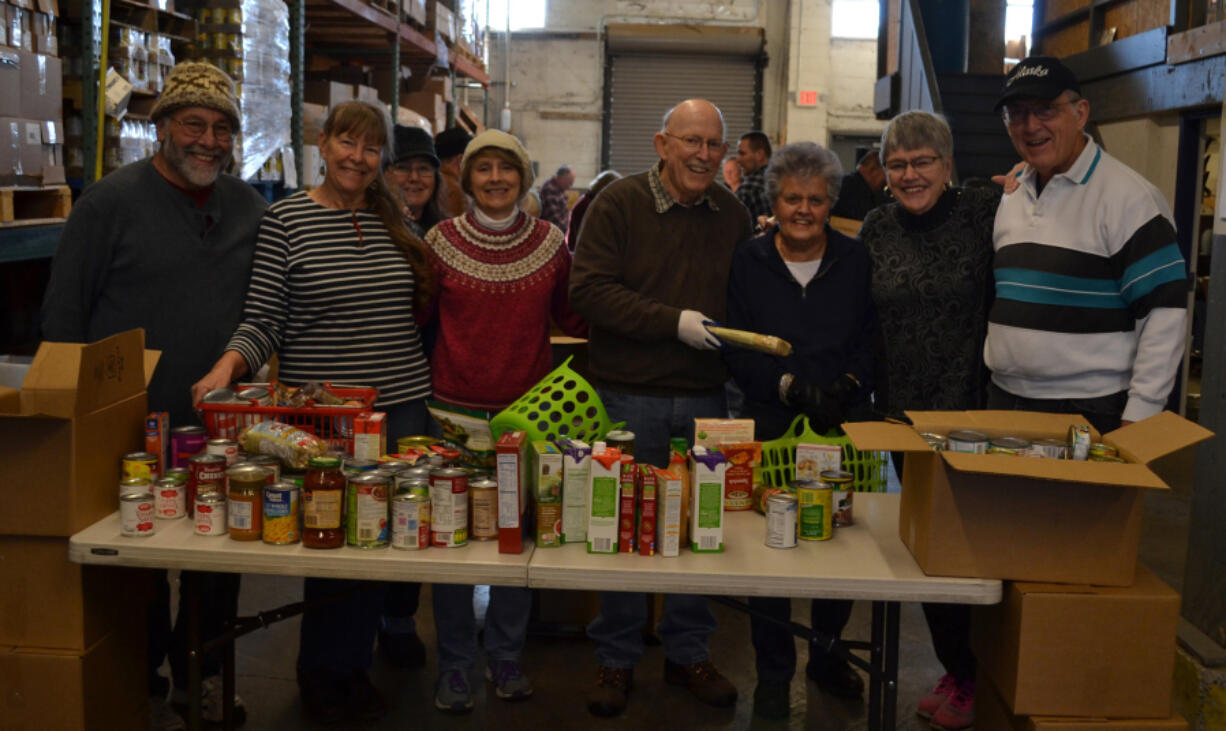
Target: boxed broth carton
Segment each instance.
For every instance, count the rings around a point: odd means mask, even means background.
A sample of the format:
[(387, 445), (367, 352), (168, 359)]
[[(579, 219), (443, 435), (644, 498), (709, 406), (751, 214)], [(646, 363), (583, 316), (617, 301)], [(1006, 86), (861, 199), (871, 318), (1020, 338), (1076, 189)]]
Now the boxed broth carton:
[(710, 451), (700, 445), (691, 449), (691, 466), (692, 482), (690, 518), (690, 538), (692, 550), (696, 552), (723, 552), (723, 523), (725, 484), (728, 462), (722, 454), (716, 451)]
[(582, 543), (586, 541), (586, 530), (588, 519), (588, 493), (590, 489), (591, 447), (581, 440), (568, 439), (559, 441), (558, 445), (562, 451), (563, 476), (562, 493), (562, 539), (564, 543)]
[(1148, 466), (1154, 460), (1209, 438), (1213, 433), (1168, 411), (1100, 436), (1092, 431), (1092, 439), (1114, 446), (1127, 463), (1113, 463), (934, 451), (919, 434), (928, 432), (946, 434), (955, 429), (973, 429), (992, 436), (1016, 436), (1032, 440), (1047, 437), (1066, 438), (1072, 424), (1087, 424), (1081, 416), (1014, 411), (907, 411), (913, 425), (870, 422), (844, 424), (845, 431), (859, 450), (907, 451), (900, 504), (900, 536), (925, 574), (945, 576), (1118, 586), (1132, 585), (1141, 528), (1143, 491), (1170, 489)]
[(603, 442), (596, 442), (592, 448), (588, 488), (588, 523), (586, 533), (587, 549), (589, 553), (618, 553), (619, 504), (620, 500), (621, 454), (620, 449), (607, 447)]
[(562, 476), (563, 472), (561, 452), (554, 443), (546, 441), (533, 441), (531, 447), (533, 486), (533, 493), (536, 505), (536, 547), (557, 547), (562, 545)]

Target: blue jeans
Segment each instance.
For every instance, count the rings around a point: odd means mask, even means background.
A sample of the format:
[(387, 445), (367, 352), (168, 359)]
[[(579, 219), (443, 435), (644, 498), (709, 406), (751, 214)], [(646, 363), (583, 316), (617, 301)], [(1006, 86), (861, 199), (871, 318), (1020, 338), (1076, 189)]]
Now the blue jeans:
[[(479, 652), (476, 640), (476, 626), (473, 605), (473, 585), (432, 584), (433, 603), (438, 649), (438, 667), (440, 673), (450, 670), (460, 670), (467, 673), (475, 666)], [(532, 601), (531, 589), (520, 587), (491, 586), (489, 603), (485, 620), (484, 639), (487, 661), (491, 664), (502, 661), (518, 661), (525, 643)]]
[[(598, 393), (612, 421), (626, 420), (628, 429), (635, 433), (635, 461), (667, 467), (670, 437), (683, 437), (693, 442), (693, 419), (705, 417), (727, 417), (725, 394), (721, 386), (707, 395), (668, 397), (633, 395), (602, 389)], [(616, 668), (633, 668), (643, 653), (642, 631), (648, 616), (646, 594), (633, 592), (601, 592), (601, 613), (587, 628), (588, 635), (596, 644), (596, 659), (601, 666)], [(692, 664), (709, 659), (708, 638), (716, 630), (717, 622), (704, 595), (665, 595), (664, 613), (658, 628), (667, 658), (677, 664)]]

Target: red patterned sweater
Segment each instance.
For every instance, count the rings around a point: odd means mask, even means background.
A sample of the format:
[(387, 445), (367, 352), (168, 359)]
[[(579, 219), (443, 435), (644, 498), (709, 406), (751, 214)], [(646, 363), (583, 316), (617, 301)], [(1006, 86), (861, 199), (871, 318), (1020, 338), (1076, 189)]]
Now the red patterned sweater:
[(500, 233), (480, 226), (471, 213), (441, 222), (426, 235), (437, 278), (435, 303), (426, 317), (438, 316), (438, 335), (431, 357), (434, 396), (441, 401), (476, 409), (500, 411), (527, 391), (549, 372), (551, 364), (550, 340), (551, 318), (570, 336), (586, 337), (587, 325), (566, 302), (571, 257), (561, 232), (555, 226), (522, 212), (510, 228)]

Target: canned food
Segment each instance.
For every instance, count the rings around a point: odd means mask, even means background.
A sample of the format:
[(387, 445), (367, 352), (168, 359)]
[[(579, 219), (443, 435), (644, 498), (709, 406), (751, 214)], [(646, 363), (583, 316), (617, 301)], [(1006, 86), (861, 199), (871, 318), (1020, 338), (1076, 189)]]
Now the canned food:
[(354, 477), (367, 472), (375, 470), (380, 466), (378, 462), (374, 460), (351, 458), (346, 458), (343, 463), (342, 470), (347, 477)]
[(920, 435), (929, 445), (934, 451), (944, 451), (946, 447), (946, 437), (943, 435), (935, 433), (921, 433)]
[(386, 475), (371, 471), (349, 477), (346, 490), (346, 541), (348, 545), (369, 549), (385, 547), (388, 543), (388, 495), (389, 481)]
[(1068, 450), (1066, 458), (1076, 460), (1085, 460), (1089, 458), (1090, 436), (1090, 426), (1083, 424), (1075, 424), (1070, 426), (1068, 437)]
[(158, 476), (158, 457), (152, 453), (144, 452), (134, 452), (123, 456), (121, 464), (122, 478), (127, 479), (140, 478), (150, 482)]
[(797, 546), (798, 514), (798, 500), (796, 496), (786, 492), (778, 492), (767, 497), (765, 503), (766, 527), (765, 545), (774, 548), (793, 548)]
[(426, 464), (433, 470), (445, 469), (451, 466), (451, 463), (441, 454), (437, 453), (433, 453), (425, 457)]
[(1105, 455), (1101, 456), (1091, 456), (1090, 461), (1100, 462), (1121, 463), (1125, 463), (1128, 461), (1123, 458), (1115, 455)]
[(278, 482), (264, 486), (262, 509), (263, 515), (262, 538), (263, 542), (276, 545), (294, 544), (300, 541), (299, 517), (300, 509), (300, 487), (290, 482)]
[(164, 478), (171, 479), (185, 486), (189, 479), (189, 470), (185, 467), (172, 467), (165, 471)]
[(155, 514), (157, 518), (171, 520), (185, 517), (187, 513), (186, 506), (186, 485), (173, 478), (166, 477), (158, 480), (154, 489)]
[(846, 471), (824, 471), (819, 474), (821, 483), (830, 487), (832, 491), (833, 525), (837, 527), (850, 526), (854, 524), (853, 508), (854, 496), (854, 475)]
[(205, 492), (196, 494), (194, 510), (194, 532), (199, 535), (210, 536), (226, 535), (227, 529), (226, 507), (227, 507), (226, 497), (219, 492)]
[(205, 446), (205, 452), (208, 454), (219, 455), (225, 458), (227, 466), (232, 466), (237, 461), (238, 453), (238, 445), (236, 441), (232, 439), (220, 438), (208, 439)]
[(271, 394), (267, 388), (260, 386), (253, 386), (240, 390), (236, 395), (238, 399), (249, 402), (254, 401), (258, 405), (263, 406), (267, 406), (271, 404)]
[(1055, 459), (1067, 459), (1068, 445), (1066, 441), (1056, 438), (1040, 438), (1032, 442), (1030, 453), (1031, 456)]
[(989, 443), (988, 453), (993, 454), (999, 454), (1015, 456), (1027, 456), (1032, 448), (1032, 443), (1028, 440), (1016, 437), (1010, 437), (1006, 436), (991, 439)]
[(752, 506), (755, 511), (761, 514), (766, 514), (766, 500), (773, 495), (778, 494), (794, 494), (793, 488), (784, 488), (767, 485), (759, 485), (754, 488), (752, 499)]
[(398, 475), (394, 483), (393, 495), (408, 494), (417, 494), (429, 498), (430, 494), (430, 484), (428, 479), (406, 479), (401, 476)]
[(231, 539), (243, 541), (256, 541), (262, 537), (262, 510), (261, 506), (263, 489), (267, 482), (268, 472), (261, 467), (251, 464), (236, 464), (227, 471), (228, 489), (227, 524)]
[(1102, 443), (1092, 443), (1089, 447), (1088, 455), (1090, 459), (1095, 459), (1100, 460), (1105, 457), (1118, 457), (1118, 450), (1113, 446)]
[(170, 429), (171, 449), (171, 463), (174, 468), (186, 468), (188, 460), (203, 451), (207, 437), (207, 432), (202, 426), (181, 426)]
[(147, 478), (125, 478), (120, 481), (117, 493), (121, 496), (127, 494), (148, 492), (152, 490), (151, 481)]
[(135, 492), (124, 494), (120, 499), (121, 531), (124, 536), (145, 537), (154, 535), (155, 531), (154, 519), (155, 515), (154, 495), (148, 492)]
[(946, 451), (979, 454), (986, 454), (989, 444), (989, 439), (987, 435), (978, 431), (966, 429), (951, 431), (947, 437), (945, 447)]
[(430, 500), (428, 496), (410, 493), (396, 495), (392, 500), (392, 518), (391, 541), (393, 548), (405, 550), (414, 550), (426, 548), (431, 544), (431, 511)]
[(487, 478), (473, 479), (469, 484), (471, 525), (470, 530), (470, 537), (474, 540), (495, 540), (498, 536), (498, 504), (497, 481)]
[(831, 488), (816, 481), (808, 480), (794, 480), (798, 502), (798, 536), (799, 540), (817, 541), (828, 540), (833, 536), (832, 509), (833, 505)]
[(267, 482), (270, 484), (281, 481), (281, 464), (279, 459), (270, 455), (248, 455), (245, 461), (250, 464), (256, 465), (266, 470), (269, 474)]
[(400, 452), (410, 452), (415, 449), (424, 450), (436, 445), (441, 444), (441, 440), (433, 437), (425, 436), (408, 436), (401, 437), (396, 440), (397, 447)]
[(208, 454), (200, 454), (189, 459), (189, 478), (186, 499), (188, 507), (189, 515), (194, 515), (196, 496), (204, 492), (214, 491), (219, 492), (224, 489), (226, 462), (224, 456)]
[(467, 474), (461, 470), (453, 468), (443, 468), (431, 472), (430, 479), (431, 521), (431, 542), (433, 546), (448, 547), (466, 546), (468, 533), (468, 495)]
[(242, 23), (243, 12), (241, 7), (235, 7), (228, 8), (226, 22), (233, 25), (241, 25)]
[(619, 448), (623, 455), (634, 455), (635, 435), (632, 431), (626, 430), (612, 430), (607, 433), (604, 440), (607, 446)]

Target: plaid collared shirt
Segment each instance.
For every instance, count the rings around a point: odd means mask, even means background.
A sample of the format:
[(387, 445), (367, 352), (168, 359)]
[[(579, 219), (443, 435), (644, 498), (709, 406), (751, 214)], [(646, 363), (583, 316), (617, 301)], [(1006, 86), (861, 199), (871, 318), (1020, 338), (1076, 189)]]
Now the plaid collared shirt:
[[(648, 174), (649, 187), (652, 193), (656, 212), (662, 214), (666, 212), (674, 205), (687, 207), (678, 201), (668, 192), (663, 183), (659, 172), (663, 163), (661, 162), (651, 168)], [(696, 206), (704, 203), (713, 211), (720, 210), (708, 192), (704, 191), (701, 198), (692, 205)]]
[(772, 216), (771, 204), (767, 196), (764, 183), (765, 165), (751, 173), (744, 174), (740, 184), (735, 193), (739, 200), (746, 206), (755, 222), (759, 216)]

